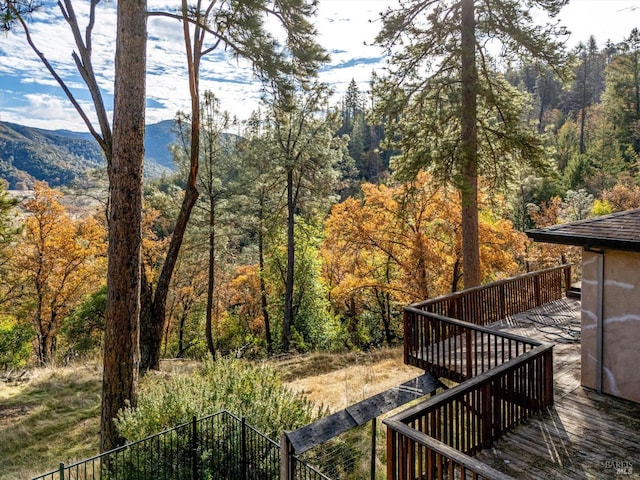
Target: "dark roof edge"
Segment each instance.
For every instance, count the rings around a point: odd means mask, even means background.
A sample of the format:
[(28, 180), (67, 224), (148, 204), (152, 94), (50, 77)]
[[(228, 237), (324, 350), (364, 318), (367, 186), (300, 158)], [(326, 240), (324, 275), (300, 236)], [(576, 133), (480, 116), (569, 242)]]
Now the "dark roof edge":
[(628, 251), (636, 252), (640, 252), (640, 244), (636, 241), (632, 241), (616, 239), (591, 237), (561, 233), (554, 233), (553, 230), (547, 229), (545, 230), (530, 230), (525, 232), (528, 237), (538, 242), (579, 246), (586, 248), (604, 248)]

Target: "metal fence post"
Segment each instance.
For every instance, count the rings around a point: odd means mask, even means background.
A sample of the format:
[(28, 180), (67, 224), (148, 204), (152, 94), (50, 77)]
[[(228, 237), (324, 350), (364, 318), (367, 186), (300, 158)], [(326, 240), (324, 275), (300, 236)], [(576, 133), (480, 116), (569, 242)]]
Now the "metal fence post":
[(192, 442), (191, 456), (192, 462), (192, 480), (198, 480), (198, 457), (197, 453), (198, 449), (197, 421), (196, 416), (193, 416), (191, 424)]
[(241, 478), (244, 480), (248, 479), (247, 474), (247, 441), (246, 420), (244, 416), (241, 419)]
[(376, 449), (377, 421), (377, 417), (374, 417), (371, 421), (371, 430), (372, 434), (371, 447), (371, 457), (370, 472), (370, 476), (371, 480), (375, 480), (376, 472)]
[(65, 465), (62, 461), (59, 465), (59, 476), (60, 480), (64, 480), (65, 474)]

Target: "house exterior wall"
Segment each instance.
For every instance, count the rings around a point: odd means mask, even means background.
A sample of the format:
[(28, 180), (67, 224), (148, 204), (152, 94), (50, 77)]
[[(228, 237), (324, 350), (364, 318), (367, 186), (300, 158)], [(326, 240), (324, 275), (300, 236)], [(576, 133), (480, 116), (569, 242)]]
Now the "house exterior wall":
[[(602, 392), (640, 403), (640, 253), (606, 250), (602, 255), (603, 288), (602, 293)], [(582, 302), (581, 327), (582, 331), (581, 384), (587, 387), (596, 389), (598, 372), (598, 324), (599, 260), (600, 254), (584, 250), (583, 257)]]

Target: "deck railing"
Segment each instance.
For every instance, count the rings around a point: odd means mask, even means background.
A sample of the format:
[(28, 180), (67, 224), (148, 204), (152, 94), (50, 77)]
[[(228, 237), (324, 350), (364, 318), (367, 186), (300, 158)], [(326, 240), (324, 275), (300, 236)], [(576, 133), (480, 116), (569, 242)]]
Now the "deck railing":
[(388, 458), (388, 480), (460, 478), (510, 478), (469, 457), (482, 449), (491, 447), (493, 442), (528, 418), (553, 404), (553, 386), (552, 345), (540, 345), (461, 384), (384, 421), (387, 426)]
[(411, 307), (479, 325), (486, 325), (555, 300), (562, 298), (571, 285), (571, 265), (562, 265), (560, 266), (516, 276), (420, 302), (411, 305)]
[(387, 420), (388, 463), (393, 470), (388, 472), (388, 479), (412, 479), (433, 480), (453, 479), (490, 480), (513, 480), (512, 478), (496, 470), (473, 458), (468, 456), (429, 436), (402, 423), (391, 420)]
[(435, 377), (444, 377), (457, 382), (461, 382), (472, 378), (506, 362), (540, 345), (540, 342), (462, 321), (422, 311), (412, 307), (406, 307), (404, 312), (405, 316), (405, 340), (404, 349), (405, 363), (426, 370)]
[(543, 345), (537, 347), (526, 353), (385, 421), (388, 434), (388, 476), (389, 480), (402, 479), (415, 479), (468, 478), (510, 478), (467, 456), (492, 446), (493, 442), (525, 420), (553, 403), (552, 347)]
[[(384, 421), (387, 426), (388, 480), (437, 479), (506, 479), (510, 478), (471, 457), (531, 416), (553, 404), (553, 369), (552, 346), (482, 326), (560, 298), (570, 285), (570, 265), (558, 267), (516, 277), (405, 307), (405, 363), (419, 367), (438, 377), (445, 377), (461, 384)], [(447, 318), (454, 314), (465, 318), (461, 319)]]

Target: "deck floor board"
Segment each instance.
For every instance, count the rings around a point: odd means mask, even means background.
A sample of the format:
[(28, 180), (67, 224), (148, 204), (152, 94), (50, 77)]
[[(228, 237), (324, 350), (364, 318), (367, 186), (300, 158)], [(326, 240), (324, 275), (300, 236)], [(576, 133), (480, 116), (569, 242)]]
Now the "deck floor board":
[[(533, 311), (499, 323), (496, 327), (512, 333), (549, 342), (556, 336), (554, 351), (554, 383), (555, 403), (544, 414), (531, 418), (495, 443), (492, 448), (484, 450), (477, 455), (478, 459), (497, 469), (518, 479), (640, 479), (640, 404), (597, 393), (580, 385), (580, 343), (570, 342), (576, 319), (579, 321), (579, 303), (572, 299), (564, 299), (551, 305), (541, 307), (541, 313)], [(548, 321), (555, 313), (561, 324), (555, 336), (553, 328), (540, 328), (540, 323), (531, 321), (532, 317)], [(574, 320), (568, 317), (569, 312), (573, 312)]]

